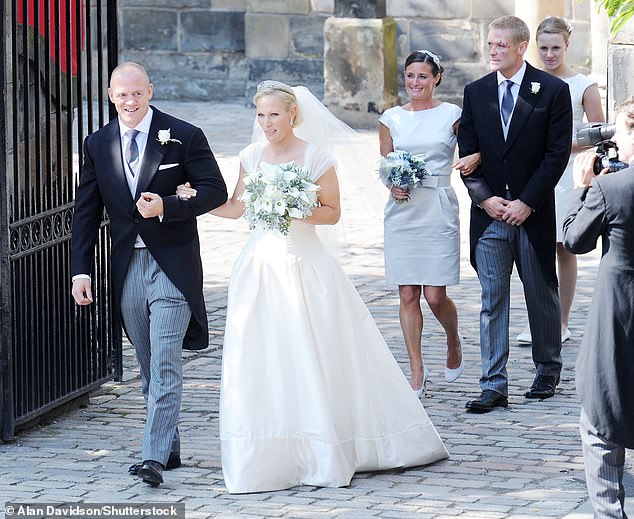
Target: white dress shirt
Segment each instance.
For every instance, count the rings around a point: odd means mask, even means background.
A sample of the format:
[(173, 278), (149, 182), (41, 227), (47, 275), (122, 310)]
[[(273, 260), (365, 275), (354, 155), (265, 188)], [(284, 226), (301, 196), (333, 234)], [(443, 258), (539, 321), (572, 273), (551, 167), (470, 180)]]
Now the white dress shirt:
[(505, 140), (506, 140), (509, 128), (513, 115), (514, 109), (505, 125), (501, 115), (501, 108), (503, 96), (506, 88), (505, 81), (510, 79), (513, 83), (511, 88), (511, 92), (513, 96), (513, 105), (515, 105), (519, 91), (526, 69), (526, 62), (523, 62), (521, 68), (510, 78), (505, 77), (501, 72), (497, 71), (498, 91), (498, 95), (500, 119), (502, 126)]
[[(525, 74), (526, 68), (526, 62), (523, 62), (521, 67), (514, 75), (507, 79), (501, 72), (497, 71), (498, 90), (499, 114), (505, 140), (506, 140), (511, 121), (513, 116), (514, 108), (506, 124), (504, 122), (501, 113), (501, 108), (503, 96), (506, 88), (505, 81), (510, 80), (514, 83), (511, 88), (511, 92), (513, 96), (513, 106), (515, 106), (521, 83)], [(509, 189), (507, 184), (506, 186), (507, 194)]]

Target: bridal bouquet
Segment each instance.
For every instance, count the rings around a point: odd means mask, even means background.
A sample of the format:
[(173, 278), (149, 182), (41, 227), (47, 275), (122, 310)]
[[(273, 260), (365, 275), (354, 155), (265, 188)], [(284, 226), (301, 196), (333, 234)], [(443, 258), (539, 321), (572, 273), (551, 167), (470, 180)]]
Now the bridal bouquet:
[[(414, 186), (429, 174), (425, 167), (425, 154), (419, 154), (413, 155), (406, 151), (395, 151), (388, 153), (387, 157), (381, 157), (379, 168), (379, 175), (382, 181), (386, 184), (409, 190), (409, 188)], [(400, 200), (394, 200), (398, 203), (406, 202), (408, 198)]]
[(298, 166), (293, 162), (284, 164), (274, 165), (262, 162), (258, 170), (244, 176), (246, 187), (241, 199), (245, 204), (245, 211), (244, 216), (249, 224), (250, 230), (259, 227), (271, 230), (279, 230), (284, 236), (288, 234), (292, 218), (304, 219), (312, 214), (312, 209), (318, 205), (317, 198), (317, 192), (319, 188), (310, 178), (310, 174), (306, 168)]

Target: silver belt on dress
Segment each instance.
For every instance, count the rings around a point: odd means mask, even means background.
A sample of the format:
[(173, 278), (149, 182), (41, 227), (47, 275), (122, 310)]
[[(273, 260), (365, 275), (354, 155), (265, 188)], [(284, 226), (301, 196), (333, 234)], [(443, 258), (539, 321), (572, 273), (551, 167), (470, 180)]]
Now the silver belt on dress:
[(436, 188), (445, 187), (451, 187), (451, 177), (448, 175), (443, 175), (441, 176), (430, 176), (424, 177), (420, 183), (422, 187)]

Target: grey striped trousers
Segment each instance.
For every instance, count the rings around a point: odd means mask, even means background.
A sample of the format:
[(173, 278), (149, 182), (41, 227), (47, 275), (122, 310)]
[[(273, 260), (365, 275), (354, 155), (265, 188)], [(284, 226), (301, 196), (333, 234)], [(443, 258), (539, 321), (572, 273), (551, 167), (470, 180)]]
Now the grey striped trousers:
[(594, 519), (628, 519), (624, 510), (625, 494), (623, 483), (625, 456), (625, 448), (606, 439), (599, 435), (582, 407), (580, 418), (580, 432), (582, 443), (587, 488), (594, 511)]
[(480, 385), (482, 390), (489, 389), (508, 396), (508, 376), (506, 366), (509, 354), (510, 279), (515, 262), (523, 286), (532, 338), (532, 356), (538, 375), (550, 375), (559, 376), (562, 367), (561, 350), (561, 320), (558, 290), (556, 285), (549, 284), (544, 277), (540, 263), (523, 227), (516, 227), (501, 221), (493, 220), (476, 243), (475, 254), (479, 279), (482, 290), (482, 306), (480, 316), (480, 335), (482, 374)]
[(146, 248), (134, 249), (128, 268), (122, 291), (121, 311), (126, 333), (135, 349), (141, 372), (142, 390), (146, 405), (146, 420), (142, 448), (142, 460), (156, 460), (166, 466), (170, 451), (180, 452), (180, 441), (177, 427), (182, 395), (182, 344), (191, 316), (191, 311), (185, 298), (160, 268)]

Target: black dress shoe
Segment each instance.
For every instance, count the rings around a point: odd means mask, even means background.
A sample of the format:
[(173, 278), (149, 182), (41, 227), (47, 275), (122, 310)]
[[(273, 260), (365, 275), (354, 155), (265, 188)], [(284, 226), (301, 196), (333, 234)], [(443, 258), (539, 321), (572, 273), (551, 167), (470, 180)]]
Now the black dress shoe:
[(142, 465), (138, 472), (138, 477), (142, 479), (145, 483), (149, 484), (154, 487), (158, 487), (164, 481), (162, 476), (163, 468), (164, 468), (162, 464), (156, 461), (152, 460), (145, 460)]
[[(164, 470), (170, 470), (178, 468), (182, 466), (181, 460), (180, 453), (170, 453), (166, 466)], [(136, 476), (138, 475), (138, 470), (142, 467), (143, 463), (136, 463), (132, 465), (128, 468), (129, 474)]]
[(477, 413), (488, 413), (496, 407), (508, 407), (508, 398), (500, 393), (489, 389), (486, 389), (481, 392), (479, 399), (473, 400), (466, 403), (466, 408), (468, 412)]
[(536, 376), (530, 389), (525, 394), (525, 398), (536, 399), (546, 399), (554, 396), (556, 386), (559, 382), (559, 377), (554, 375), (539, 375)]

